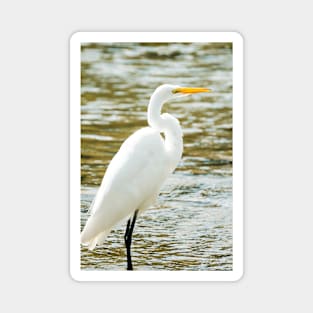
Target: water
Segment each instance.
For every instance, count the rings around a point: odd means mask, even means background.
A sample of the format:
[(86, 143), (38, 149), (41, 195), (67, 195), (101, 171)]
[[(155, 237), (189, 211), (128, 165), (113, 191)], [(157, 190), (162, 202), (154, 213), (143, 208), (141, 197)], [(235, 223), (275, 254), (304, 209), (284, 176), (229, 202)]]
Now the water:
[[(175, 100), (165, 106), (163, 112), (171, 113), (180, 120), (184, 135), (184, 150), (183, 157), (177, 169), (165, 182), (157, 203), (138, 218), (133, 237), (132, 253), (134, 270), (232, 270), (232, 49), (231, 44), (225, 43), (206, 44), (202, 43), (141, 44), (137, 43), (109, 44), (82, 44), (81, 134), (81, 229), (86, 222), (89, 207), (110, 161), (124, 140), (139, 128), (147, 126), (146, 117), (147, 106), (150, 96), (156, 87), (164, 83), (186, 86), (213, 88), (213, 94), (199, 94)], [(125, 221), (113, 230), (104, 244), (93, 251), (81, 246), (81, 268), (85, 270), (125, 270), (126, 256), (123, 237), (125, 226)]]

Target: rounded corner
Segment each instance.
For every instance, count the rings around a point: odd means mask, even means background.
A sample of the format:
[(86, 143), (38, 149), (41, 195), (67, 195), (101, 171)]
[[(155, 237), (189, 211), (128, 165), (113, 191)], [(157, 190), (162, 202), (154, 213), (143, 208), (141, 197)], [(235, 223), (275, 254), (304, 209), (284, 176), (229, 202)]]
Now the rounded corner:
[(76, 31), (72, 33), (69, 38), (69, 42), (72, 44), (78, 41), (80, 41), (80, 37), (82, 33), (81, 31)]
[(234, 282), (239, 282), (244, 278), (245, 274), (244, 270), (242, 268), (241, 270), (235, 273), (234, 272), (234, 276), (232, 280)]
[(234, 41), (238, 41), (236, 42), (243, 44), (244, 40), (244, 37), (242, 33), (238, 31), (234, 31), (233, 33), (232, 31), (232, 36), (234, 37)]
[(74, 271), (71, 269), (70, 269), (68, 274), (69, 274), (70, 279), (76, 283), (80, 283), (81, 281), (78, 276), (76, 271)]

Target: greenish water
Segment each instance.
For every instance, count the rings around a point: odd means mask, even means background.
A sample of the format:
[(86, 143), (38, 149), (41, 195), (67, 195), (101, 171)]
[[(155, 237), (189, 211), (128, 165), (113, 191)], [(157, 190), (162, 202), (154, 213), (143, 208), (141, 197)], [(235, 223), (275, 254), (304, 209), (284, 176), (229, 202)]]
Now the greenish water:
[[(147, 126), (146, 114), (149, 98), (155, 88), (164, 83), (170, 83), (183, 86), (206, 87), (213, 89), (213, 94), (199, 94), (179, 99), (165, 105), (163, 112), (171, 113), (180, 120), (184, 135), (184, 150), (183, 157), (177, 169), (167, 180), (162, 188), (158, 202), (137, 220), (133, 238), (132, 251), (134, 270), (232, 270), (232, 49), (229, 43), (201, 43), (141, 44), (137, 43), (109, 44), (87, 44), (82, 45), (81, 61), (82, 66), (81, 107), (81, 228), (85, 224), (88, 214), (88, 210), (110, 161), (124, 140), (139, 128)], [(116, 226), (104, 244), (93, 251), (88, 251), (85, 247), (81, 247), (81, 268), (88, 270), (125, 270), (126, 256), (123, 236), (126, 223)]]

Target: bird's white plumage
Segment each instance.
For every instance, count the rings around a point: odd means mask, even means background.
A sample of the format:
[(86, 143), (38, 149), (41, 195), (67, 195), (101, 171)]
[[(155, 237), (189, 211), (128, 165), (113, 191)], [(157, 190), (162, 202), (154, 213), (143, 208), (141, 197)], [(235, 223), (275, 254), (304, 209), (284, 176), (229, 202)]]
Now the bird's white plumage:
[(104, 232), (103, 236), (107, 235), (112, 227), (121, 220), (132, 214), (136, 209), (143, 210), (153, 203), (165, 178), (169, 175), (170, 168), (163, 165), (167, 164), (164, 142), (159, 132), (147, 127), (136, 132), (125, 141), (118, 152), (112, 160), (106, 172), (95, 200), (91, 209), (91, 215), (82, 234), (81, 238), (82, 242), (92, 242), (100, 234)]
[[(194, 88), (177, 88), (180, 86), (168, 85), (162, 85), (156, 89), (151, 97), (148, 108), (148, 119), (149, 127), (142, 128), (129, 137), (122, 145), (119, 150), (110, 163), (101, 184), (91, 208), (91, 215), (88, 220), (81, 235), (81, 242), (89, 244), (89, 249), (93, 249), (98, 244), (102, 244), (114, 225), (133, 214), (137, 210), (140, 212), (149, 207), (155, 200), (164, 181), (167, 177), (176, 167), (181, 157), (183, 148), (182, 133), (178, 120), (169, 114), (161, 114), (162, 105), (166, 101), (181, 95), (180, 89), (184, 92), (203, 92), (204, 89), (198, 91)], [(165, 140), (160, 134), (164, 134)]]

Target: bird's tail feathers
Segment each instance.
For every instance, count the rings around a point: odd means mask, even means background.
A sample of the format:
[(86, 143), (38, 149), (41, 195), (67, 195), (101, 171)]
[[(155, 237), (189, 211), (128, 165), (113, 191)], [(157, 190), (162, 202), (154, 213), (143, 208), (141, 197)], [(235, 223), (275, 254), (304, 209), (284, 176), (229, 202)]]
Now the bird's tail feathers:
[(105, 231), (92, 238), (87, 240), (85, 240), (83, 235), (82, 233), (81, 239), (81, 243), (84, 244), (88, 244), (88, 248), (89, 250), (93, 250), (96, 246), (97, 245), (102, 245), (104, 242), (106, 238), (110, 232), (111, 231)]

